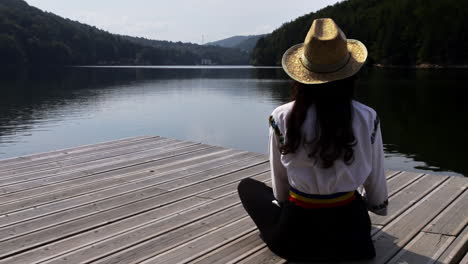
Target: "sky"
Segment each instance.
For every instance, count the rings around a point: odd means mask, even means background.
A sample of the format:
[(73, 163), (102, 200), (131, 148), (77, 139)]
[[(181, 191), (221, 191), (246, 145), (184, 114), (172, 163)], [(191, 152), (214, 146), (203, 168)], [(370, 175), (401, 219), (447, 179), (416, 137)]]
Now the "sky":
[(28, 4), (64, 17), (97, 27), (113, 33), (142, 37), (153, 39), (198, 43), (214, 41), (237, 35), (251, 35), (269, 33), (283, 24), (301, 16), (335, 3), (340, 0), (291, 0), (287, 1), (271, 0), (25, 0)]

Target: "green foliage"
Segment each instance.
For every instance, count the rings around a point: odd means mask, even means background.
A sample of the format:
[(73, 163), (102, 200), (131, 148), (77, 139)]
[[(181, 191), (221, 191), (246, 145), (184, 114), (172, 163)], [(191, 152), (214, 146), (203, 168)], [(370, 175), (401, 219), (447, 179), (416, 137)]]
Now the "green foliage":
[(251, 53), (253, 50), (258, 40), (265, 35), (251, 35), (249, 36), (236, 36), (221, 40), (213, 42), (207, 43), (206, 45), (218, 46), (225, 47), (235, 48)]
[(239, 49), (216, 46), (208, 46), (189, 43), (176, 42), (153, 40), (142, 38), (123, 36), (122, 37), (126, 40), (138, 45), (144, 46), (147, 48), (153, 48), (164, 51), (166, 53), (172, 53), (172, 55), (166, 58), (167, 62), (160, 64), (194, 64), (193, 61), (199, 63), (203, 59), (208, 59), (217, 64), (228, 65), (237, 65), (248, 64), (249, 60), (248, 52)]
[(30, 6), (22, 0), (0, 0), (0, 65), (47, 64), (58, 65), (135, 64), (158, 65), (172, 65), (176, 64), (193, 65), (200, 64), (202, 59), (208, 59), (217, 64), (247, 64), (249, 59), (248, 53), (244, 51), (219, 47), (202, 46), (188, 43), (177, 43), (165, 41), (155, 41), (112, 34), (88, 25), (62, 18), (54, 14), (45, 12)]
[(283, 25), (271, 34), (258, 41), (252, 56), (252, 63), (256, 65), (279, 65), (284, 52), (293, 45), (303, 42), (313, 20), (317, 18), (326, 17), (332, 17), (346, 34), (348, 38), (360, 40), (369, 48), (370, 62), (391, 65), (412, 65), (424, 63), (439, 64), (468, 64), (468, 23), (466, 17), (468, 17), (468, 1), (452, 0), (347, 0), (306, 15)]
[(20, 49), (18, 44), (16, 40), (13, 36), (5, 34), (0, 34), (0, 62), (3, 64), (9, 64), (13, 65), (17, 64), (21, 64), (25, 63), (26, 59), (26, 57), (22, 49)]

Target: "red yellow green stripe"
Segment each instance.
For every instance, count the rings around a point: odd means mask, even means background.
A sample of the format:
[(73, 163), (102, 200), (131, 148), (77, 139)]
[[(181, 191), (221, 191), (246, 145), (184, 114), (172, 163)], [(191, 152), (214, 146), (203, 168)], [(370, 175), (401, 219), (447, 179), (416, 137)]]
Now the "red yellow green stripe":
[[(289, 193), (289, 201), (290, 201), (301, 207), (308, 208), (327, 208), (341, 206), (349, 203), (355, 199), (355, 191), (350, 192), (342, 193), (335, 195), (323, 195), (325, 196), (317, 195), (308, 195), (309, 197), (305, 197), (305, 195), (300, 195), (304, 193), (291, 189)], [(332, 196), (334, 198), (328, 198)], [(310, 197), (315, 197), (311, 199)]]

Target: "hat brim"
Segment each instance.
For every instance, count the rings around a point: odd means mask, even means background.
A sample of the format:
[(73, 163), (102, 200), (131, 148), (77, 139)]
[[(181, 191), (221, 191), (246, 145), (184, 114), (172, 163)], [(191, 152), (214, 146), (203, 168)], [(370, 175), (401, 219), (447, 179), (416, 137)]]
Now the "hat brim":
[(303, 53), (304, 48), (304, 44), (298, 44), (288, 49), (284, 54), (282, 60), (282, 66), (286, 73), (293, 79), (301, 83), (308, 84), (318, 84), (343, 79), (350, 77), (358, 72), (364, 64), (367, 58), (368, 54), (367, 50), (364, 44), (357, 40), (348, 39), (347, 44), (350, 55), (349, 61), (342, 67), (336, 71), (332, 72), (324, 73), (313, 72), (307, 69), (302, 63), (300, 59)]

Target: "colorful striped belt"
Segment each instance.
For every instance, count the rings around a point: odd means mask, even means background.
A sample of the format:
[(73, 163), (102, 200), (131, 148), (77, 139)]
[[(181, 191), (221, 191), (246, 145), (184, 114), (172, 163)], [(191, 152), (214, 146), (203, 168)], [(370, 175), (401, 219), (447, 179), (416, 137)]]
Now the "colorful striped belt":
[(352, 202), (356, 197), (354, 191), (348, 192), (344, 192), (326, 195), (322, 195), (308, 194), (301, 192), (291, 187), (289, 193), (289, 201), (297, 205), (304, 208), (327, 208), (336, 207), (348, 204)]

